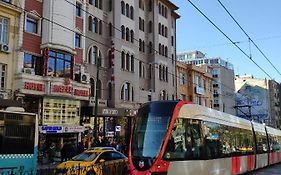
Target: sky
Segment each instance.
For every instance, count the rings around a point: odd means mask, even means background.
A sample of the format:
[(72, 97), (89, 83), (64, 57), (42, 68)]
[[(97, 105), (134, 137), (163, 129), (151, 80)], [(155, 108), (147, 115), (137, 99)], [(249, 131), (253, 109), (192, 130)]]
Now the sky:
[[(171, 1), (179, 7), (178, 13), (182, 16), (177, 22), (177, 52), (198, 50), (206, 54), (206, 57), (220, 57), (231, 62), (234, 66), (234, 70), (236, 75), (250, 74), (257, 78), (263, 78), (272, 79), (264, 73), (247, 57), (238, 49), (205, 18), (190, 4), (188, 0), (173, 0)], [(277, 69), (281, 73), (281, 13), (280, 9), (281, 5), (281, 0), (220, 0), (222, 4), (223, 4), (251, 38)], [(252, 59), (270, 75), (274, 79), (278, 82), (281, 82), (281, 76), (270, 64), (256, 48), (253, 44), (249, 44), (248, 38), (224, 10), (219, 3), (218, 0), (190, 0), (224, 32), (233, 42), (241, 42), (237, 44), (247, 55), (252, 55)]]

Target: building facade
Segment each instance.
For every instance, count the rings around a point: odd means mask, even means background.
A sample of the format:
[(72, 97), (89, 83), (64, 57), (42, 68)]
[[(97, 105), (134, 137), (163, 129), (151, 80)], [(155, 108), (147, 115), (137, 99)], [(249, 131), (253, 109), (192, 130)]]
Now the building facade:
[(0, 109), (4, 109), (9, 106), (21, 106), (21, 102), (15, 101), (14, 94), (15, 87), (14, 78), (14, 72), (16, 68), (17, 54), (18, 46), (18, 42), (20, 37), (19, 33), (19, 29), (20, 17), (23, 12), (19, 9), (14, 8), (14, 5), (19, 6), (21, 5), (18, 1), (5, 1), (1, 0), (0, 3), (0, 100)]
[(269, 85), (269, 93), (270, 111), (271, 121), (271, 125), (277, 128), (281, 128), (281, 124), (280, 109), (280, 88), (279, 90), (280, 84), (274, 80), (270, 80), (268, 81)]
[(214, 109), (234, 115), (235, 115), (235, 108), (234, 110), (235, 102), (235, 94), (234, 77), (234, 73), (233, 66), (231, 63), (220, 58), (208, 58), (204, 56), (206, 55), (199, 51), (194, 51), (192, 52), (188, 52), (178, 53), (177, 56), (177, 60), (184, 63), (189, 64), (198, 65), (208, 65), (212, 67), (213, 83)]
[(212, 108), (213, 108), (214, 101), (213, 94), (213, 80), (212, 73), (211, 75), (212, 69), (208, 66), (207, 65), (201, 66), (197, 66), (190, 64), (188, 64), (177, 62), (177, 75), (178, 79), (177, 86), (177, 98), (181, 100), (194, 102), (194, 103)]
[[(175, 11), (179, 8), (167, 0), (136, 0), (132, 1), (100, 0), (33, 0), (17, 1), (1, 0), (0, 5), (0, 47), (1, 94), (11, 94), (11, 99), (15, 99), (22, 104), (26, 111), (38, 113), (40, 119), (39, 124), (40, 135), (39, 140), (39, 149), (43, 150), (54, 142), (59, 148), (66, 142), (80, 142), (85, 135), (93, 137), (93, 132), (99, 133), (109, 137), (117, 136), (129, 140), (131, 118), (138, 107), (143, 103), (154, 100), (167, 100), (175, 99), (176, 91), (175, 85), (176, 23), (179, 16)], [(97, 111), (95, 107), (97, 103)]]
[(268, 125), (274, 126), (275, 128), (275, 123), (271, 121), (275, 120), (271, 117), (270, 101), (269, 94), (269, 81), (266, 79), (259, 79), (249, 75), (245, 75), (243, 76), (236, 76), (235, 78), (236, 96), (236, 103), (237, 115), (240, 117), (245, 118), (250, 120), (254, 120), (258, 122), (265, 123)]

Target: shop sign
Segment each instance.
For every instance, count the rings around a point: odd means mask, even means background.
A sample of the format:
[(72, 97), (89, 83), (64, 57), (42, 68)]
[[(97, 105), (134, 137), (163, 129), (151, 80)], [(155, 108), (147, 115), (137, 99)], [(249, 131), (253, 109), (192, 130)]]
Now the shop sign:
[(38, 91), (42, 92), (46, 89), (45, 88), (44, 84), (31, 82), (24, 82), (24, 89), (29, 90)]
[(67, 133), (80, 133), (85, 131), (85, 127), (83, 126), (64, 126), (64, 132)]
[(73, 88), (72, 86), (62, 85), (53, 85), (52, 88), (52, 93), (61, 93), (71, 95), (73, 94), (74, 96), (85, 97), (89, 97), (89, 90), (87, 89), (83, 89)]
[(63, 127), (61, 126), (40, 126), (39, 131), (42, 133), (63, 133)]
[(115, 126), (115, 131), (117, 132), (121, 132), (121, 126)]
[[(98, 115), (101, 116), (124, 116), (125, 110), (122, 108), (105, 108), (101, 107), (103, 108), (98, 108)], [(93, 109), (94, 111), (94, 108)]]

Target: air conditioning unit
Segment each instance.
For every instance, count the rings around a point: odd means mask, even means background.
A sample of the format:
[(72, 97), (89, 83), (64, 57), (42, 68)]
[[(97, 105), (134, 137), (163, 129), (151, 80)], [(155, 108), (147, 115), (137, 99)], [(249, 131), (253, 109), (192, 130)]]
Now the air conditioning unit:
[(89, 83), (90, 79), (90, 74), (81, 72), (80, 77), (80, 82), (85, 84), (88, 83)]
[(23, 68), (23, 72), (26, 74), (36, 75), (35, 74), (34, 68)]
[(9, 53), (9, 49), (10, 50), (8, 45), (4, 44), (0, 44), (0, 51), (7, 53)]
[(0, 92), (0, 99), (8, 99), (8, 93), (6, 92)]

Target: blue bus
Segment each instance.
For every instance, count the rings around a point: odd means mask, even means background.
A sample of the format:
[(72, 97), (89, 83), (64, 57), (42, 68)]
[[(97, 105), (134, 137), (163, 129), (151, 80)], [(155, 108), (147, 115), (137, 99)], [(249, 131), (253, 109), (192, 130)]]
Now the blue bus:
[(37, 175), (37, 166), (38, 144), (38, 119), (36, 114), (23, 112), (0, 111), (0, 174), (22, 175)]

